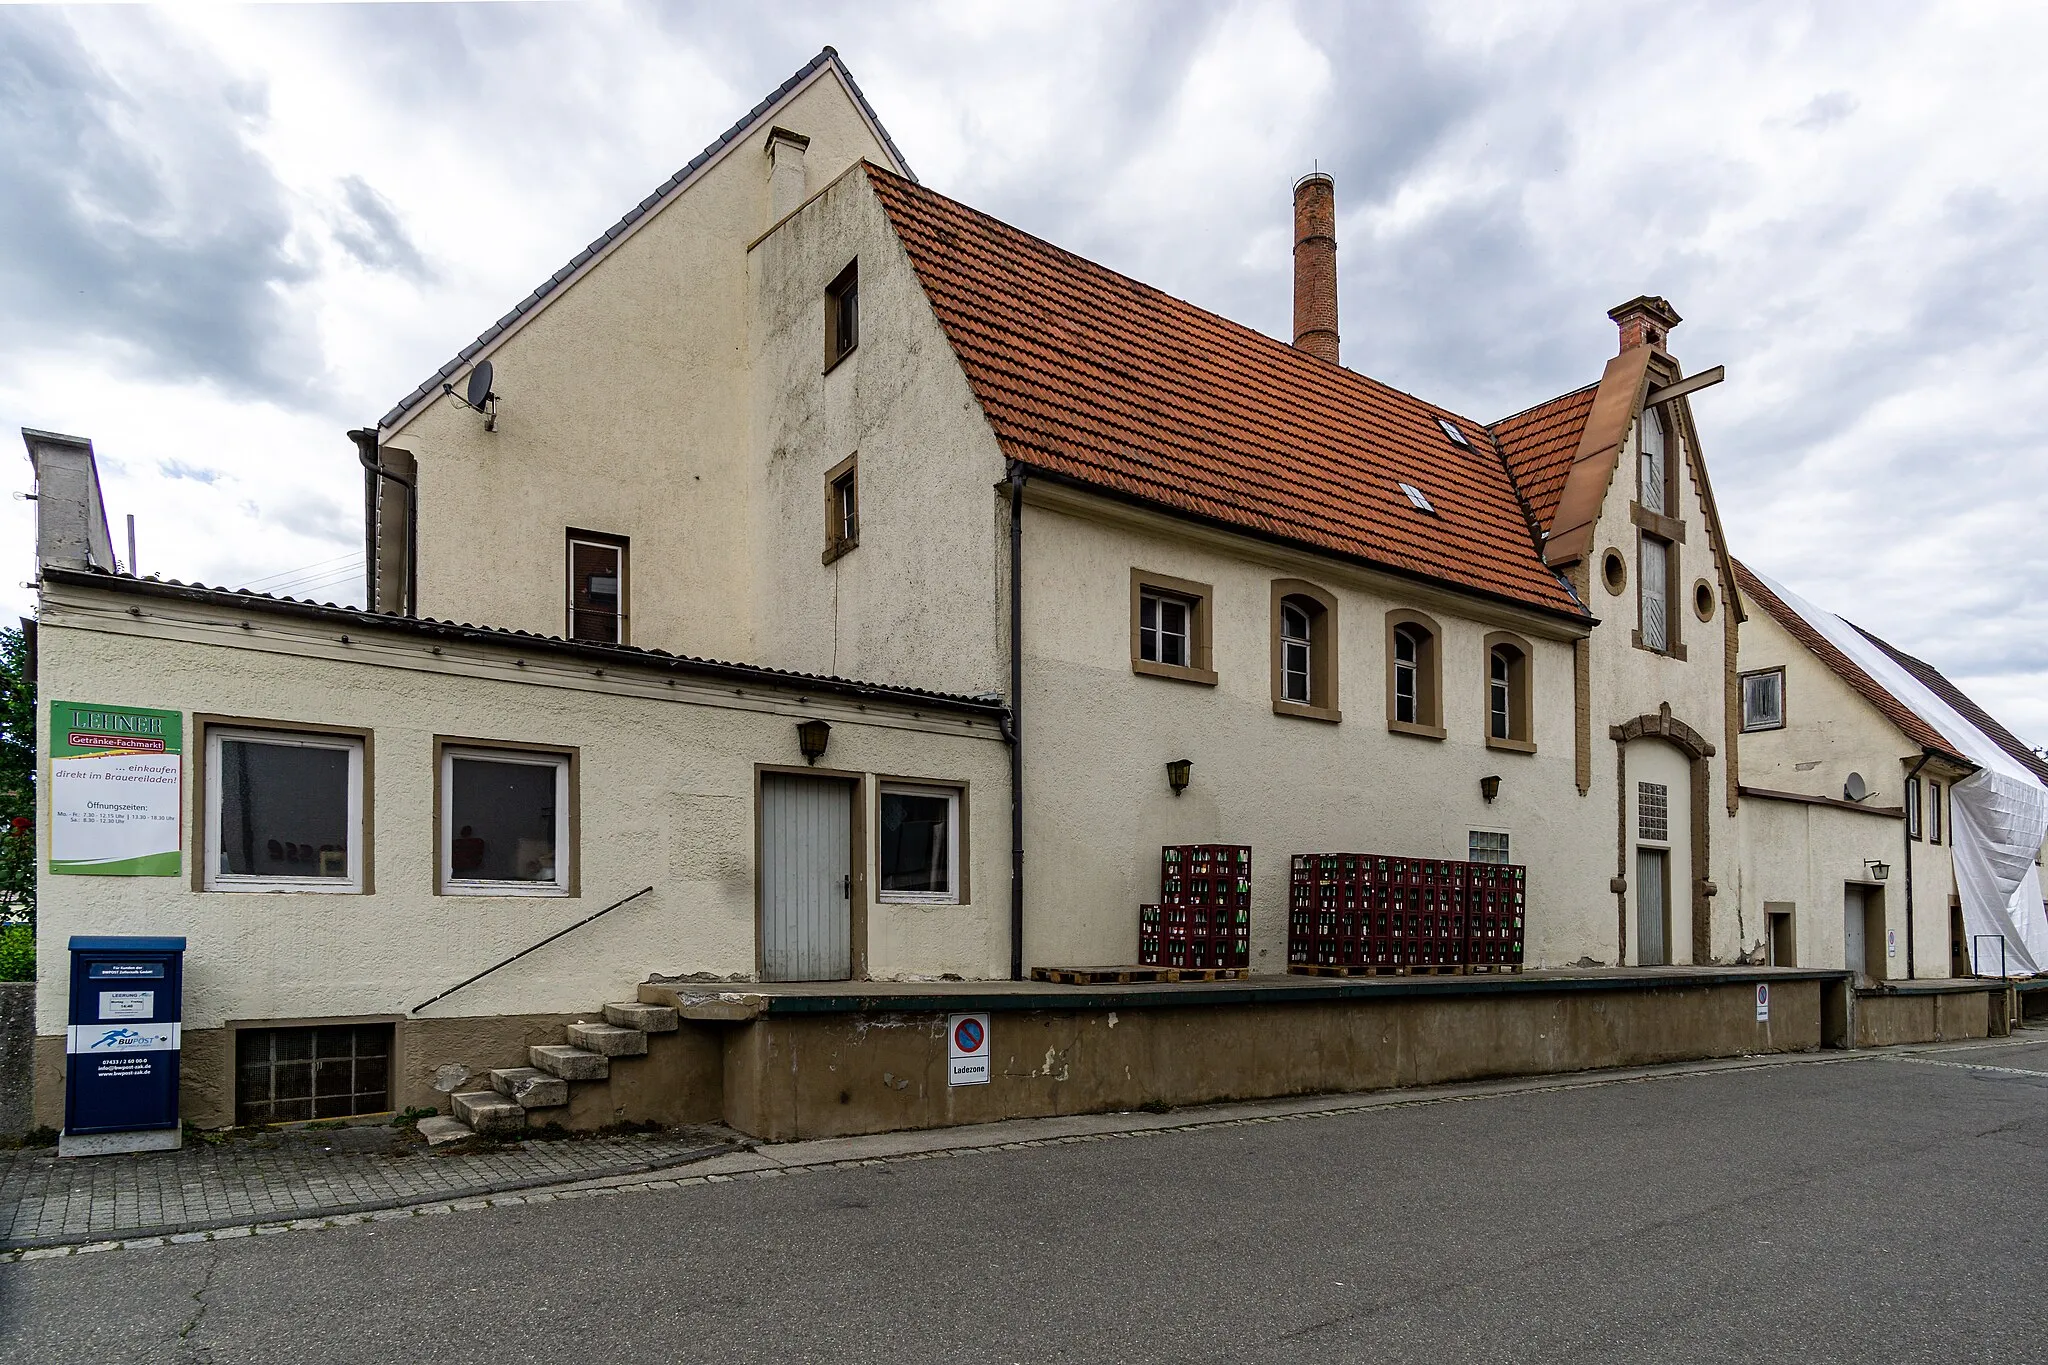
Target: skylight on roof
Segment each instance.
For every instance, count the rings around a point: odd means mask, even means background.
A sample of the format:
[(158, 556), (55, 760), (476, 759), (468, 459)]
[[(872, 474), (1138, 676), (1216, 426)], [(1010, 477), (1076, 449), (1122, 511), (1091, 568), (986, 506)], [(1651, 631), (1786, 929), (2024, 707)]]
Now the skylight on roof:
[(1434, 509), (1427, 497), (1417, 488), (1404, 482), (1397, 485), (1413, 506), (1419, 510), (1433, 513)]
[(1463, 432), (1454, 424), (1447, 419), (1440, 417), (1437, 420), (1439, 426), (1454, 443), (1469, 450), (1473, 448), (1471, 442)]

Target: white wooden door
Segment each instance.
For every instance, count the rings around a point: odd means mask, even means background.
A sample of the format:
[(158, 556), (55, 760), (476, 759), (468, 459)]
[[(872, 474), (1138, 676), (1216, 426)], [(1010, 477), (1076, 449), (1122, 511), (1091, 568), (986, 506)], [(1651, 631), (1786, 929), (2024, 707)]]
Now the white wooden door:
[(850, 877), (852, 785), (844, 780), (764, 773), (761, 790), (760, 928), (764, 979), (772, 981), (841, 980), (851, 976), (851, 928)]

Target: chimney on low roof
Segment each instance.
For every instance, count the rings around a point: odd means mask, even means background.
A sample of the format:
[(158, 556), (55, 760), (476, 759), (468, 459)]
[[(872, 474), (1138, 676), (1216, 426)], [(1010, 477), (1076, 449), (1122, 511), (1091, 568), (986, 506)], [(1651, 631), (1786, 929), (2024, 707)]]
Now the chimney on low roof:
[(1294, 346), (1335, 365), (1339, 360), (1336, 242), (1334, 234), (1334, 182), (1327, 173), (1313, 172), (1297, 181), (1294, 187)]
[(1666, 300), (1657, 296), (1642, 295), (1610, 310), (1608, 315), (1618, 326), (1620, 334), (1620, 350), (1624, 353), (1637, 347), (1646, 345), (1662, 353), (1670, 330), (1683, 320)]

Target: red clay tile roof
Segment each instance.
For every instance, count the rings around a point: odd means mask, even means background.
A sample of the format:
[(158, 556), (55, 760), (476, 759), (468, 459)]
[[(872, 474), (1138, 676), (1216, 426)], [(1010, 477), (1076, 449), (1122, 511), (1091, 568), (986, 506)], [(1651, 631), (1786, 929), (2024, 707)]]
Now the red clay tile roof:
[(1599, 385), (1595, 382), (1494, 423), (1491, 430), (1538, 527), (1548, 527), (1555, 514)]
[(1918, 658), (1908, 655), (1866, 630), (1851, 624), (1853, 628), (1884, 652), (1917, 680), (1964, 717), (2013, 758), (2048, 784), (2048, 763), (1937, 670)]
[[(1541, 557), (1507, 471), (1481, 424), (1450, 413), (1129, 279), (870, 164), (867, 172), (1006, 456), (1034, 470), (1178, 512), (1582, 620), (1590, 615)], [(1451, 419), (1474, 442), (1471, 450), (1452, 443), (1436, 422)], [(1435, 508), (1434, 515), (1412, 507), (1398, 484), (1413, 484)]]
[(1733, 561), (1737, 582), (1742, 594), (1765, 612), (1891, 722), (1912, 742), (1966, 762), (1949, 741), (1810, 625), (1805, 618), (1776, 595), (1769, 587), (1740, 561)]

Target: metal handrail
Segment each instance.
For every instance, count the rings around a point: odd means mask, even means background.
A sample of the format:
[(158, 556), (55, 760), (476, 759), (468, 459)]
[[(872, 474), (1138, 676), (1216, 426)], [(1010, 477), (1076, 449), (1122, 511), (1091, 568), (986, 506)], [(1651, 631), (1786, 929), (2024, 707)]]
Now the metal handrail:
[(1980, 941), (1987, 939), (1996, 939), (2000, 946), (2000, 979), (2010, 980), (2009, 965), (2007, 955), (2007, 939), (2001, 934), (1978, 934), (1971, 937), (1971, 957), (1972, 975), (1983, 977), (1978, 958), (1977, 946)]
[(545, 945), (654, 890), (651, 885), (630, 894), (618, 901), (535, 943), (506, 959), (484, 970), (411, 1008), (407, 1013), (416, 1014), (426, 1007), (460, 990)]

